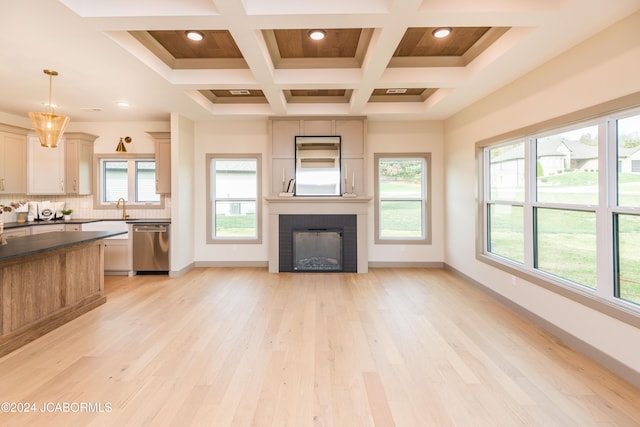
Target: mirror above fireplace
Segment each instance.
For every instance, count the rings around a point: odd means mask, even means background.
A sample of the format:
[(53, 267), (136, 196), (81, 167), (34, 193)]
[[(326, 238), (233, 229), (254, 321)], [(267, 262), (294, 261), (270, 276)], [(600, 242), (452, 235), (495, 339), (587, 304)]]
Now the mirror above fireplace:
[(341, 196), (341, 136), (295, 136), (295, 196)]

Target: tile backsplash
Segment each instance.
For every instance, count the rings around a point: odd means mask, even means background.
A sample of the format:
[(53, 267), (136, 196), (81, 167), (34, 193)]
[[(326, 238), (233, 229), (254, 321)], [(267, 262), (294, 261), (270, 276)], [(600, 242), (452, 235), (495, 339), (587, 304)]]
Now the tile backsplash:
[[(122, 210), (114, 208), (102, 209), (93, 209), (93, 196), (40, 196), (19, 194), (0, 196), (0, 205), (9, 205), (13, 202), (26, 200), (39, 202), (44, 201), (60, 202), (65, 201), (65, 209), (72, 209), (74, 218), (83, 218), (117, 219), (122, 217)], [(136, 209), (127, 207), (127, 212), (131, 218), (140, 219), (146, 219), (171, 218), (171, 197), (166, 195), (164, 209)], [(16, 216), (14, 211), (2, 213), (4, 222), (15, 222)]]

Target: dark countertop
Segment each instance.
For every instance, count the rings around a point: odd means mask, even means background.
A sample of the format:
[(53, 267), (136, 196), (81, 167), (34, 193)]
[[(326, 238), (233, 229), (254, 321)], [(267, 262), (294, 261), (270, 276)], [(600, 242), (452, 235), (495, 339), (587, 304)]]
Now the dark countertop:
[[(4, 223), (4, 228), (7, 230), (14, 228), (27, 227), (32, 227), (60, 224), (80, 224), (103, 221), (123, 221), (119, 218), (113, 219), (89, 218), (73, 218), (69, 220), (64, 220), (60, 219), (45, 221), (17, 222), (12, 222)], [(166, 218), (158, 218), (156, 219), (127, 219), (126, 222), (131, 224), (140, 223), (153, 223), (170, 224), (172, 219)]]
[(48, 233), (31, 235), (10, 239), (8, 244), (0, 246), (0, 262), (45, 252), (77, 244), (106, 238), (126, 233), (126, 231), (58, 231)]

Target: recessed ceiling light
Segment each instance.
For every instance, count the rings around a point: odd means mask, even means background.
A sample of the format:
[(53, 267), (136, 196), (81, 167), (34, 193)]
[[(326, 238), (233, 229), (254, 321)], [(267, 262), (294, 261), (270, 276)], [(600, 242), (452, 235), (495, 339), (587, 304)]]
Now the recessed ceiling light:
[(308, 34), (310, 38), (317, 41), (320, 40), (324, 39), (326, 35), (326, 32), (323, 30), (310, 30)]
[(118, 101), (117, 100), (116, 105), (121, 108), (126, 108), (130, 107), (130, 103), (126, 101)]
[(447, 27), (442, 27), (434, 30), (432, 33), (435, 38), (443, 38), (449, 36), (452, 30), (451, 28)]
[(205, 35), (201, 32), (192, 30), (185, 31), (186, 37), (193, 41), (199, 41), (203, 40), (204, 36)]

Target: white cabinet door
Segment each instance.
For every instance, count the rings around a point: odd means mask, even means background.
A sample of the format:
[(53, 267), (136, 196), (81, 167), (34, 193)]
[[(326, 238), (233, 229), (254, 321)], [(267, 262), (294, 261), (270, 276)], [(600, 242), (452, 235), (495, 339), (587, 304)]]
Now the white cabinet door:
[(78, 132), (65, 134), (65, 150), (66, 154), (65, 171), (65, 175), (66, 179), (65, 184), (67, 194), (87, 195), (92, 194), (93, 164), (93, 148), (94, 142), (97, 136)]
[(26, 151), (26, 136), (7, 132), (0, 132), (0, 193), (13, 194), (21, 194), (26, 192)]
[(104, 258), (104, 272), (115, 271), (131, 271), (131, 256), (129, 250), (129, 243), (128, 239), (105, 239)]
[(35, 134), (28, 137), (27, 154), (27, 194), (38, 195), (56, 195), (65, 193), (65, 146), (63, 139), (56, 148), (42, 147), (38, 138)]

